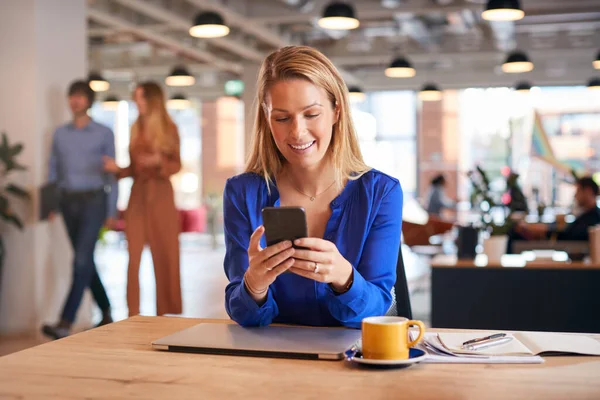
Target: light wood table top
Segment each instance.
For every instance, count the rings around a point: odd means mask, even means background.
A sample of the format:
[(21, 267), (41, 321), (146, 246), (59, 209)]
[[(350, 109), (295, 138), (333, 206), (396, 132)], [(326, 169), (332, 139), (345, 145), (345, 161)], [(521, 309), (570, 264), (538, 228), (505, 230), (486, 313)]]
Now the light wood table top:
[[(579, 269), (600, 269), (600, 264), (587, 262), (574, 262), (566, 260), (566, 253), (560, 252), (554, 252), (557, 254), (552, 258), (536, 259), (533, 252), (527, 252), (521, 255), (504, 255), (500, 262), (489, 262), (486, 256), (482, 254), (477, 255), (475, 260), (463, 259), (465, 260), (458, 260), (456, 255), (439, 255), (434, 257), (431, 261), (432, 268), (451, 268), (455, 267), (462, 268), (477, 268), (481, 267), (496, 268), (521, 268), (566, 269), (570, 270)], [(562, 255), (564, 253), (564, 260)]]
[(356, 366), (344, 361), (314, 361), (175, 353), (152, 350), (150, 342), (199, 323), (213, 320), (158, 317), (136, 317), (0, 358), (0, 398), (20, 399), (39, 398), (68, 399), (249, 399), (381, 399), (513, 399), (600, 399), (600, 357), (561, 357), (547, 358), (545, 363), (533, 365), (498, 365), (418, 364), (405, 369), (379, 370)]

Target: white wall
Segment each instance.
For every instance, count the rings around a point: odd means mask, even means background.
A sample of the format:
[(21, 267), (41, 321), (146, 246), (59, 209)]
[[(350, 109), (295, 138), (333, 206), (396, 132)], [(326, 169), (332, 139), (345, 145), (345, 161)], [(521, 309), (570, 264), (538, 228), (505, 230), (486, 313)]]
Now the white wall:
[[(0, 0), (0, 119), (0, 131), (6, 131), (12, 142), (22, 142), (25, 147), (19, 161), (28, 167), (28, 171), (13, 176), (33, 193), (33, 201), (14, 207), (26, 220), (26, 227), (22, 232), (0, 223), (0, 231), (4, 237), (6, 254), (0, 291), (0, 333), (37, 331), (42, 321), (54, 322), (58, 318), (71, 278), (71, 251), (62, 222), (58, 219), (52, 224), (37, 222), (37, 191), (46, 178), (48, 154), (52, 133), (55, 128), (69, 119), (65, 91), (72, 80), (87, 76), (85, 0)], [(79, 313), (80, 321), (90, 320), (90, 306), (88, 298)]]

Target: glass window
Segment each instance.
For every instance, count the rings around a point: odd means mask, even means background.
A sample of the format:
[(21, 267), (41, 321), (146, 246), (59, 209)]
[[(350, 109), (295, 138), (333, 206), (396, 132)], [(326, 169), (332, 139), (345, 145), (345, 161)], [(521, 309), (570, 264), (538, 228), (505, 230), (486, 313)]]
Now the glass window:
[(364, 102), (354, 104), (352, 112), (364, 159), (368, 165), (398, 179), (402, 186), (406, 198), (415, 196), (417, 185), (416, 118), (416, 101), (414, 92), (406, 91), (383, 91), (368, 93)]

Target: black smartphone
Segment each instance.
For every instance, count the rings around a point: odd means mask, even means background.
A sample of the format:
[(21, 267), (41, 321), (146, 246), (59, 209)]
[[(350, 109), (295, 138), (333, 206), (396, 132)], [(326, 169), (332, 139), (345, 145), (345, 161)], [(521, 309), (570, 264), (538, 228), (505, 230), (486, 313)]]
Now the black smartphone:
[[(262, 209), (263, 225), (265, 229), (265, 235), (267, 246), (273, 245), (283, 241), (289, 240), (293, 242), (296, 239), (307, 237), (308, 233), (307, 223), (305, 210), (301, 207), (266, 207)], [(294, 245), (293, 248), (299, 248)]]

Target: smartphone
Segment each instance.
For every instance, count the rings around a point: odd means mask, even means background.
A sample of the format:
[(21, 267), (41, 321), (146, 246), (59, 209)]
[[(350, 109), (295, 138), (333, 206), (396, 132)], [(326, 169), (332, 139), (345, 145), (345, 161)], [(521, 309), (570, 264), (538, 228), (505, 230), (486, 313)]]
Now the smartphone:
[[(299, 238), (304, 238), (308, 236), (308, 231), (305, 210), (301, 207), (266, 207), (262, 209), (263, 225), (265, 229), (265, 235), (267, 246), (270, 246), (286, 240), (293, 241)], [(294, 245), (293, 248), (299, 248)]]

